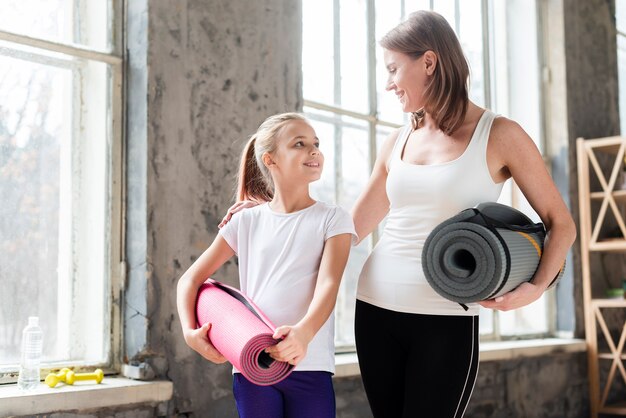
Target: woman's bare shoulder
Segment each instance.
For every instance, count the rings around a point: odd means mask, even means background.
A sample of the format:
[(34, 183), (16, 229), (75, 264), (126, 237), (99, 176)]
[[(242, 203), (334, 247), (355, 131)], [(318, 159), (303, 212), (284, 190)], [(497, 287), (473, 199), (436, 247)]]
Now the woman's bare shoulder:
[(387, 136), (385, 140), (382, 145), (378, 154), (378, 160), (382, 162), (387, 166), (390, 157), (395, 144), (400, 134), (405, 128), (404, 127), (400, 127), (392, 130)]
[(383, 144), (383, 148), (391, 146), (391, 148), (398, 138), (400, 134), (405, 128), (406, 127), (397, 127), (399, 128), (394, 128), (387, 136)]
[(521, 126), (515, 121), (503, 116), (498, 115), (494, 119), (491, 130), (490, 136), (494, 138), (507, 139), (505, 138), (515, 137), (519, 135), (527, 135)]
[(489, 138), (489, 148), (493, 150), (497, 154), (501, 156), (512, 155), (516, 155), (521, 156), (529, 153), (534, 154), (539, 152), (534, 141), (526, 132), (518, 122), (502, 116), (497, 116), (493, 122)]

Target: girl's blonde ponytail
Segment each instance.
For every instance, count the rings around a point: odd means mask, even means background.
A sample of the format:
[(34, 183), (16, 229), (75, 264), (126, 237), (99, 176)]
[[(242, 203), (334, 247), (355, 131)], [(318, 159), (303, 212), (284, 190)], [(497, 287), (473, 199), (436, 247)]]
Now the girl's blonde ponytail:
[(242, 154), (238, 178), (237, 197), (237, 201), (250, 200), (260, 203), (271, 201), (273, 197), (273, 192), (272, 188), (265, 179), (265, 176), (258, 165), (255, 153), (255, 144), (258, 134), (254, 134), (249, 140), (244, 149)]

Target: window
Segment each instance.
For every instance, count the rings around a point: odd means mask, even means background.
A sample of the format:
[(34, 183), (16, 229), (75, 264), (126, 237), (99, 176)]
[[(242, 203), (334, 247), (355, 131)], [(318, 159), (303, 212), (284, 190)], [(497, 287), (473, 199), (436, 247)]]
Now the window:
[(70, 364), (76, 366), (111, 365), (112, 351), (117, 342), (112, 335), (119, 335), (119, 310), (114, 308), (112, 295), (119, 295), (121, 248), (121, 198), (122, 60), (119, 55), (121, 38), (115, 29), (121, 15), (121, 1), (57, 0), (6, 0), (0, 18), (0, 210), (0, 376), (0, 382), (13, 381), (18, 367), (22, 330), (29, 316), (39, 316), (44, 333), (44, 368)]
[[(471, 68), (470, 83), (470, 98), (476, 103), (519, 121), (541, 147), (542, 129), (539, 92), (540, 72), (535, 2), (523, 0), (344, 0), (303, 0), (303, 82), (304, 112), (314, 122), (326, 160), (326, 166), (321, 180), (312, 186), (317, 199), (336, 202), (349, 210), (367, 182), (380, 145), (392, 129), (408, 122), (394, 96), (385, 91), (387, 75), (378, 41), (389, 30), (411, 12), (421, 9), (435, 10), (447, 19), (458, 35)], [(485, 310), (481, 312), (481, 333), (484, 339), (508, 338), (523, 335), (543, 335), (553, 331), (549, 312), (552, 301), (549, 296), (525, 309), (507, 313), (494, 312)], [(383, 228), (379, 228), (372, 236), (353, 249), (346, 270), (336, 309), (336, 343), (339, 351), (354, 347), (353, 320), (356, 286), (360, 269)], [(513, 184), (507, 182), (501, 201), (528, 211), (529, 207)], [(525, 19), (514, 19), (518, 15)]]

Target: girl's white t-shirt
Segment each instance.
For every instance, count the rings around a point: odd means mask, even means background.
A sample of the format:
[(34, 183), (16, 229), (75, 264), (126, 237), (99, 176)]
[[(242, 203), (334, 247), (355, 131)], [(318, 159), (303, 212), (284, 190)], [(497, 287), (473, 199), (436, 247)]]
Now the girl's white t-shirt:
[[(294, 325), (304, 317), (312, 300), (325, 241), (338, 234), (352, 234), (354, 243), (357, 239), (353, 222), (349, 214), (342, 208), (321, 202), (317, 202), (311, 206), (293, 213), (278, 213), (269, 208), (269, 204), (264, 204), (236, 213), (229, 222), (218, 232), (238, 256), (241, 288), (276, 326)], [(328, 371), (334, 374), (334, 311), (309, 344), (305, 358), (294, 369), (300, 371)]]

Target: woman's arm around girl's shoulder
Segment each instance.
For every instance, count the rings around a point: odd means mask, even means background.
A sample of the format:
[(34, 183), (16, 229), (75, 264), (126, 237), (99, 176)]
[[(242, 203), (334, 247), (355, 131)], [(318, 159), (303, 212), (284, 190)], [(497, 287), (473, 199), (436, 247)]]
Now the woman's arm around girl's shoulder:
[(259, 201), (249, 200), (244, 200), (242, 201), (238, 201), (229, 208), (223, 218), (219, 223), (218, 228), (222, 228), (229, 222), (233, 215), (242, 211), (245, 209), (254, 207), (264, 203)]
[(177, 307), (185, 341), (189, 346), (205, 358), (215, 363), (224, 363), (226, 359), (215, 348), (208, 339), (208, 331), (211, 324), (206, 324), (200, 328), (196, 329), (196, 322), (195, 305), (199, 287), (220, 267), (236, 253), (230, 246), (221, 234), (218, 234), (213, 242), (180, 278), (177, 285)]
[(492, 173), (506, 173), (504, 180), (511, 176), (546, 227), (547, 235), (540, 264), (532, 280), (521, 285), (516, 289), (494, 300), (481, 302), (482, 306), (493, 309), (508, 310), (524, 306), (538, 299), (556, 276), (563, 264), (568, 251), (576, 238), (576, 228), (569, 211), (557, 188), (549, 174), (541, 154), (530, 136), (516, 122), (500, 117), (495, 119), (490, 137), (488, 154)]
[(359, 241), (361, 241), (371, 233), (387, 214), (389, 210), (389, 202), (386, 191), (386, 183), (390, 160), (394, 146), (403, 128), (397, 128), (390, 133), (383, 144), (377, 157), (369, 180), (364, 190), (360, 195), (351, 211)]

